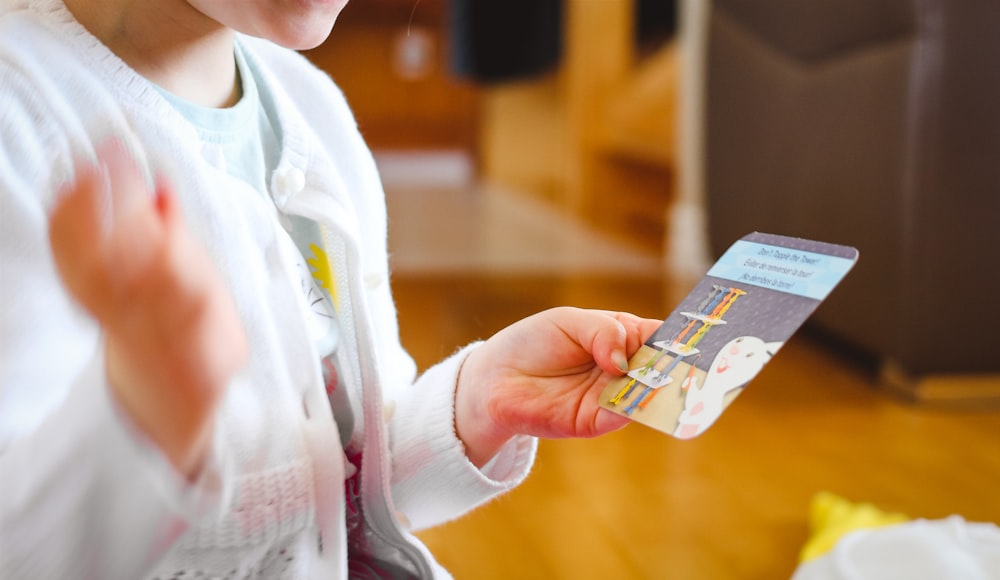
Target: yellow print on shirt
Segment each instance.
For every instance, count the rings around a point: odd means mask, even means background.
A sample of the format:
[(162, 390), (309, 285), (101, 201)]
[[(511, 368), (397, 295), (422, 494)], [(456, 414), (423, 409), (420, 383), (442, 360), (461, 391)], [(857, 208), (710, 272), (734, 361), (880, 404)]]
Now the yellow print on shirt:
[(311, 275), (328, 294), (333, 304), (335, 309), (339, 310), (339, 302), (337, 298), (337, 293), (335, 281), (330, 261), (325, 251), (315, 244), (310, 244), (309, 248), (314, 257), (307, 258), (307, 262), (310, 267)]

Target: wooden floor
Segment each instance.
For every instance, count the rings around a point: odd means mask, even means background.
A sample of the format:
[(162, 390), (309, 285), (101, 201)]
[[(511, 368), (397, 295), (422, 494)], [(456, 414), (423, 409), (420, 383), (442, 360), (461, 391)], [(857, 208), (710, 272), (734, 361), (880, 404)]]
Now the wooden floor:
[[(542, 441), (534, 472), (523, 486), (461, 520), (419, 534), (458, 580), (634, 578), (788, 578), (796, 566), (797, 553), (806, 538), (809, 500), (822, 489), (916, 517), (938, 518), (957, 513), (973, 521), (1000, 522), (1000, 414), (995, 410), (932, 410), (903, 405), (877, 389), (872, 374), (862, 363), (812, 335), (796, 334), (712, 429), (696, 440), (679, 441), (637, 424), (598, 440)], [(470, 340), (486, 336), (524, 315), (559, 304), (629, 310), (659, 319), (688, 289), (664, 276), (486, 273), (441, 273), (429, 275), (409, 272), (394, 277), (403, 340), (423, 368)]]

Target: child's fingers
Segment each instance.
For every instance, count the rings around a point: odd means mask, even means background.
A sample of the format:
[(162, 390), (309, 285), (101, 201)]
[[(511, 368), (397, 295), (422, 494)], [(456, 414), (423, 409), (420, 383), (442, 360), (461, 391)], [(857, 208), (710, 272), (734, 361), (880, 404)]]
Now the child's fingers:
[(173, 186), (167, 178), (161, 175), (157, 175), (155, 182), (154, 203), (155, 209), (163, 224), (165, 229), (169, 232), (174, 232), (183, 227), (183, 219)]
[(594, 417), (593, 426), (592, 430), (594, 435), (603, 435), (622, 428), (628, 425), (631, 421), (627, 417), (600, 407)]
[(129, 290), (142, 280), (164, 242), (164, 223), (167, 218), (177, 222), (175, 203), (171, 199), (154, 205), (141, 170), (125, 147), (117, 139), (109, 139), (97, 147), (97, 165), (81, 161), (77, 164), (75, 181), (63, 187), (50, 216), (49, 236), (54, 258), (60, 275), (73, 297), (103, 323), (109, 322), (119, 308), (122, 297), (130, 294)]
[(652, 319), (639, 317), (632, 314), (620, 312), (616, 312), (612, 315), (625, 326), (627, 335), (626, 349), (629, 356), (635, 353), (643, 343), (645, 343), (663, 324), (663, 320)]
[(104, 186), (102, 177), (94, 166), (79, 166), (76, 180), (62, 188), (50, 216), (49, 227), (49, 238), (56, 266), (65, 284), (83, 306), (93, 311), (95, 298), (101, 294), (98, 272), (104, 269), (101, 248), (106, 233), (100, 191)]
[(589, 313), (590, 320), (581, 321), (582, 324), (593, 325), (589, 328), (580, 328), (585, 340), (588, 332), (592, 337), (589, 349), (595, 361), (603, 370), (615, 374), (622, 374), (628, 370), (628, 357), (635, 353), (641, 345), (662, 323), (661, 321), (641, 318), (628, 313), (608, 311), (584, 311)]
[(615, 374), (623, 374), (628, 370), (627, 355), (626, 349), (628, 337), (626, 328), (622, 323), (612, 316), (597, 316), (596, 331), (591, 351), (597, 364), (605, 371)]
[(569, 339), (565, 346), (572, 347), (569, 352), (578, 349), (570, 358), (550, 361), (551, 364), (566, 365), (571, 368), (588, 361), (576, 358), (583, 355), (594, 361), (601, 369), (614, 374), (621, 374), (625, 372), (627, 364), (627, 331), (624, 325), (611, 313), (600, 311), (563, 307), (553, 309), (544, 313), (559, 331), (559, 335)]
[(110, 138), (99, 144), (96, 151), (99, 165), (106, 177), (107, 188), (99, 192), (108, 196), (107, 204), (111, 223), (118, 224), (131, 219), (136, 212), (145, 209), (150, 202), (150, 192), (144, 175), (133, 156), (121, 141), (115, 138)]

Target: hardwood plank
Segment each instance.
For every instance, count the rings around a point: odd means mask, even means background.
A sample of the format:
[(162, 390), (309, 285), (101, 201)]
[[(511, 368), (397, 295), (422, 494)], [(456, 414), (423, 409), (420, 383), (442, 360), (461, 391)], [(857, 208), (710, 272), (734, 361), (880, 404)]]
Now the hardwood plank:
[[(1000, 477), (1000, 413), (994, 410), (936, 409), (906, 404), (877, 388), (877, 374), (860, 360), (842, 352), (817, 336), (802, 332), (791, 340), (709, 432), (695, 440), (679, 441), (637, 424), (597, 440), (542, 441), (536, 468), (524, 486), (457, 521), (419, 534), (446, 567), (460, 579), (701, 578), (787, 578), (796, 566), (798, 552), (808, 536), (807, 519), (810, 499), (822, 489), (915, 517), (939, 518), (955, 513), (974, 521), (1000, 521), (995, 483)], [(486, 336), (506, 324), (539, 309), (561, 304), (634, 310), (648, 316), (664, 316), (674, 304), (670, 298), (686, 291), (670, 280), (587, 277), (457, 276), (447, 277), (406, 276), (394, 278), (403, 339), (423, 368), (467, 341)]]

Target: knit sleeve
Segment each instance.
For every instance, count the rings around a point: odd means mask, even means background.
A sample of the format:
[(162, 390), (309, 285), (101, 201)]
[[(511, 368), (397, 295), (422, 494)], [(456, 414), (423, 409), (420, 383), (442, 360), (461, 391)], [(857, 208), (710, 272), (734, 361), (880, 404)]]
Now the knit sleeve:
[(396, 393), (396, 410), (390, 425), (391, 452), (393, 457), (392, 486), (394, 503), (416, 529), (430, 527), (458, 517), (521, 483), (530, 471), (537, 448), (537, 438), (520, 435), (509, 441), (483, 469), (476, 468), (467, 458), (464, 446), (454, 429), (454, 399), (458, 373), (467, 355), (479, 344), (473, 344), (426, 371), (411, 388)]
[(0, 578), (60, 579), (86, 576), (110, 579), (140, 579), (196, 518), (221, 505), (223, 470), (215, 452), (195, 483), (185, 482), (156, 448), (143, 439), (119, 411), (104, 382), (102, 356), (96, 356), (69, 390), (66, 400), (29, 433), (3, 442), (0, 458)]
[(0, 547), (0, 578), (58, 579), (80, 577), (135, 579), (151, 566), (193, 519), (221, 502), (221, 471), (213, 460), (193, 486), (182, 480), (156, 448), (132, 427), (113, 399), (105, 378), (103, 349), (96, 325), (70, 300), (60, 283), (47, 248), (45, 209), (23, 181), (16, 180), (0, 154)]
[(43, 580), (71, 578), (140, 579), (196, 516), (220, 503), (222, 472), (213, 461), (194, 485), (181, 480), (162, 455), (133, 429), (115, 404), (105, 379), (103, 350), (98, 327), (70, 298), (58, 278), (48, 241), (48, 210), (56, 184), (69, 179), (73, 155), (66, 134), (74, 129), (62, 96), (62, 111), (46, 97), (44, 86), (27, 83), (0, 59), (0, 327), (0, 578)]

